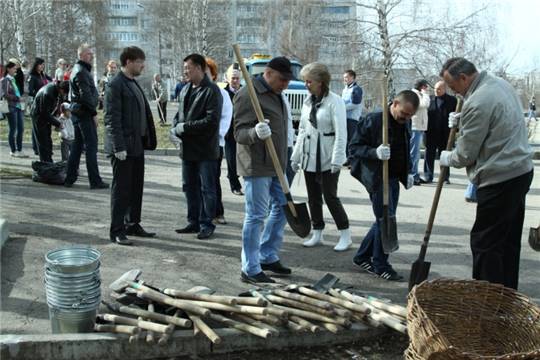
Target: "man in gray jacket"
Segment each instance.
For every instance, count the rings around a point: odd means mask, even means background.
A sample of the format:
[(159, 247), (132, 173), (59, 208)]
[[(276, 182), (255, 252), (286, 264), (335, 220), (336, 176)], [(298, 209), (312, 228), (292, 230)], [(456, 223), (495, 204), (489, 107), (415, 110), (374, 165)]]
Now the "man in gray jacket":
[(279, 252), (283, 239), (286, 220), (282, 206), (287, 202), (273, 166), (271, 158), (265, 146), (265, 140), (269, 138), (273, 141), (282, 169), (287, 167), (288, 111), (281, 94), (288, 86), (289, 81), (293, 77), (290, 61), (284, 57), (276, 57), (270, 61), (262, 74), (253, 78), (253, 84), (265, 118), (264, 124), (258, 122), (246, 87), (241, 88), (234, 99), (234, 136), (237, 143), (237, 167), (239, 175), (244, 176), (245, 190), (245, 216), (242, 233), (242, 267), (241, 280), (245, 282), (258, 283), (271, 283), (275, 282), (262, 271), (268, 270), (281, 275), (287, 275), (292, 272), (280, 263)]
[(440, 156), (440, 166), (465, 167), (471, 182), (478, 186), (477, 197), (478, 202), (475, 222), (471, 231), (471, 246), (473, 257), (473, 279), (485, 280), (512, 288), (518, 288), (520, 249), (525, 207), (525, 198), (530, 186), (533, 175), (532, 150), (527, 141), (527, 131), (524, 124), (521, 103), (515, 91), (509, 83), (483, 71), (479, 73), (473, 63), (463, 58), (451, 58), (444, 65), (440, 74), (451, 89), (464, 97), (464, 103), (461, 113), (450, 113), (449, 118), (449, 127), (460, 125), (460, 135), (453, 151), (443, 151)]

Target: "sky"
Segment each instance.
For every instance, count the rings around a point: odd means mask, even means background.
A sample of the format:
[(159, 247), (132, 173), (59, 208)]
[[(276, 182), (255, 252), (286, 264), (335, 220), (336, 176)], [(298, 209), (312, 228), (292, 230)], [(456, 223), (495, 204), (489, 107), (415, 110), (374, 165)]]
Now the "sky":
[[(513, 59), (508, 69), (509, 74), (521, 74), (530, 72), (534, 70), (540, 71), (540, 32), (539, 28), (540, 18), (540, 1), (536, 0), (491, 0), (484, 3), (493, 8), (489, 11), (495, 16), (491, 19), (486, 19), (486, 21), (495, 21), (498, 32), (500, 45), (502, 52), (502, 56), (508, 59)], [(475, 0), (457, 0), (455, 3), (462, 6), (463, 11), (470, 10), (479, 6), (479, 1)]]

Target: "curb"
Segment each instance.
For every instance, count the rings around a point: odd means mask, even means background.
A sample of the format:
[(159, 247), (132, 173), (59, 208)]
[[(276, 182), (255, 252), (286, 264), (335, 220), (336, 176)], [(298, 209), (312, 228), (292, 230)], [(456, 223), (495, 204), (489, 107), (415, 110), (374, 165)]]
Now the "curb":
[[(171, 148), (159, 148), (154, 150), (148, 151), (150, 150), (145, 150), (145, 154), (149, 155), (168, 156), (179, 156), (179, 150)], [(533, 160), (540, 160), (540, 144), (532, 143), (530, 144), (533, 149)], [(31, 149), (31, 143), (27, 143), (23, 143), (23, 147), (27, 149)], [(53, 144), (53, 150), (60, 150), (60, 146), (57, 144)], [(424, 157), (424, 149), (420, 149), (420, 153), (422, 160)], [(8, 141), (0, 141), (0, 145), (8, 145)], [(103, 149), (99, 148), (97, 153), (104, 153)]]
[(184, 330), (176, 331), (165, 346), (150, 344), (140, 340), (130, 344), (127, 335), (103, 333), (76, 334), (28, 335), (0, 335), (0, 359), (66, 360), (79, 359), (79, 360), (126, 359), (138, 360), (197, 355), (223, 354), (238, 351), (246, 351), (275, 350), (293, 347), (306, 347), (330, 345), (334, 345), (377, 338), (390, 331), (385, 328), (376, 329), (355, 322), (351, 328), (340, 332), (336, 335), (327, 331), (323, 331), (315, 334), (307, 332), (300, 333), (282, 332), (276, 337), (271, 337), (267, 339), (256, 337), (234, 329), (215, 329), (216, 333), (221, 337), (223, 342), (218, 345), (213, 345), (205, 336), (194, 336), (192, 330)]

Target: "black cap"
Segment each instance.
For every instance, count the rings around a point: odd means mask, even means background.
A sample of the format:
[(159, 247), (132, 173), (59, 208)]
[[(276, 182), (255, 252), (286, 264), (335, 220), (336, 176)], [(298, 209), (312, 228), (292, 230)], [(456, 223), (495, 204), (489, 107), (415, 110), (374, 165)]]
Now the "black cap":
[(266, 66), (281, 73), (282, 76), (290, 80), (294, 77), (292, 72), (291, 69), (291, 63), (286, 57), (280, 56), (282, 57), (276, 57), (271, 60)]

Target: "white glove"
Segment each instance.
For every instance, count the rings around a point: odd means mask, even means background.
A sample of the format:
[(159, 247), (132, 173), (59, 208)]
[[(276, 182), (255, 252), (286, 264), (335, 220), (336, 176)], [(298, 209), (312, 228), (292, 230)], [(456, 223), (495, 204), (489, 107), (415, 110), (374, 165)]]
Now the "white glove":
[(442, 151), (440, 155), (440, 166), (449, 167), (450, 165), (450, 159), (452, 155), (452, 151), (448, 151), (444, 150), (446, 151)]
[(390, 147), (382, 144), (377, 147), (376, 152), (377, 158), (384, 161), (385, 160), (389, 160), (390, 158)]
[(337, 173), (341, 170), (341, 166), (339, 165), (331, 164), (331, 173), (333, 174)]
[(127, 151), (122, 151), (118, 152), (115, 152), (114, 155), (118, 160), (122, 161), (126, 160), (127, 156)]
[(300, 169), (300, 164), (294, 161), (291, 161), (291, 168), (295, 173), (299, 171)]
[(449, 128), (457, 127), (461, 116), (461, 113), (452, 112), (449, 114), (448, 123)]
[(178, 149), (180, 148), (182, 141), (176, 134), (176, 128), (171, 128), (169, 134), (169, 139), (172, 144)]
[(409, 174), (407, 178), (407, 183), (406, 188), (407, 190), (413, 187), (414, 183), (414, 179), (413, 175), (411, 175)]
[(269, 120), (265, 118), (263, 123), (260, 122), (255, 126), (255, 130), (258, 137), (262, 140), (264, 140), (270, 137), (271, 137), (272, 131), (271, 133), (271, 129), (268, 124), (269, 124)]
[(184, 123), (179, 123), (175, 126), (174, 130), (175, 134), (179, 136), (184, 132)]

